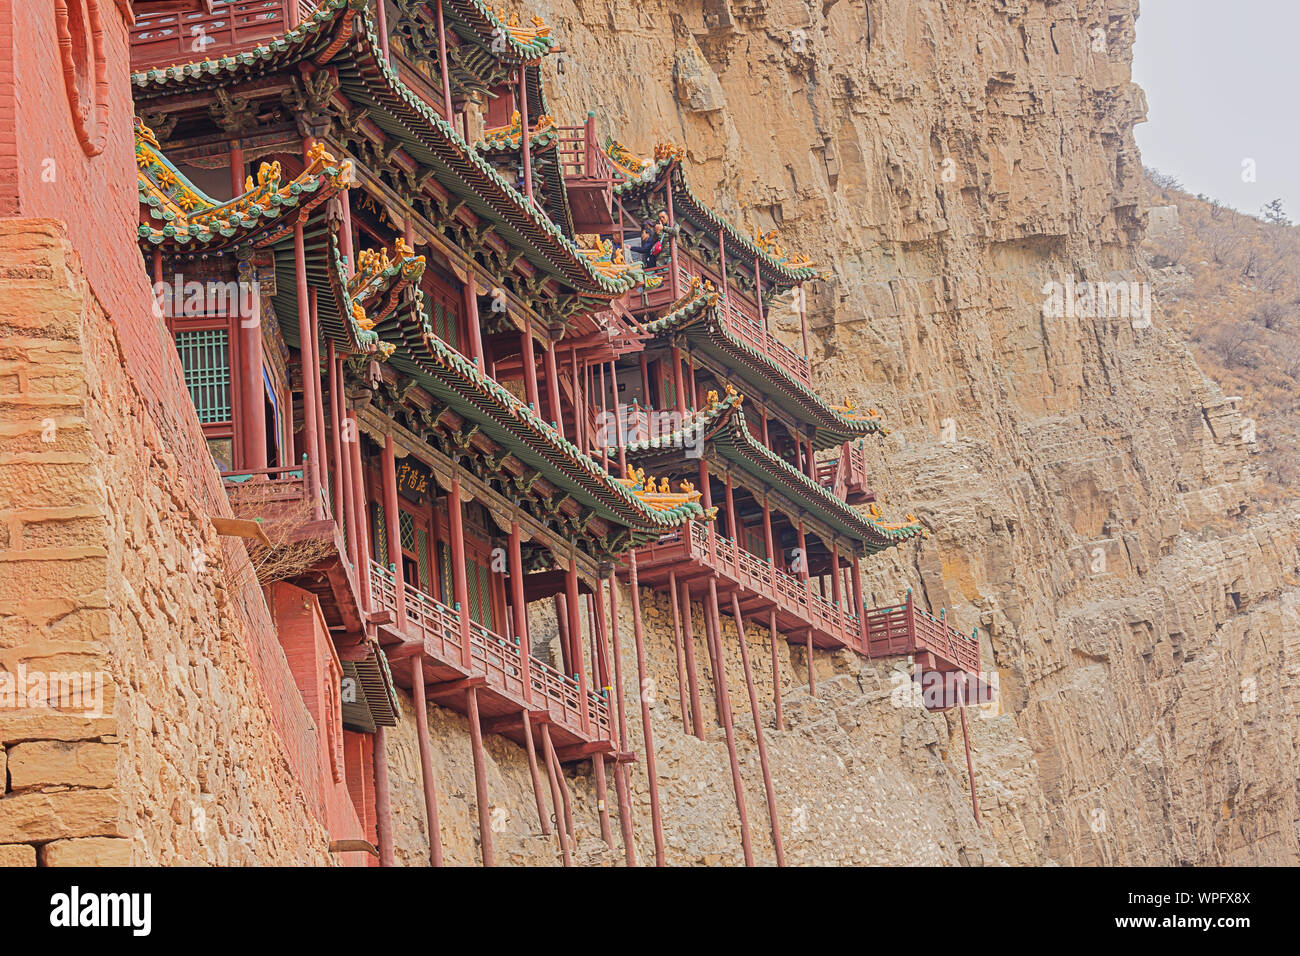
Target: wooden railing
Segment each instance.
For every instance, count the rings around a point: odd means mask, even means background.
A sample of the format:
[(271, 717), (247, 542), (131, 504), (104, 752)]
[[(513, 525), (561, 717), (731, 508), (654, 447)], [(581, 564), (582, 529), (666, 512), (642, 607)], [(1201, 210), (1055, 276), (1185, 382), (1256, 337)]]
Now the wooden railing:
[[(842, 446), (840, 455), (833, 459), (819, 462), (817, 466), (818, 482), (842, 500), (857, 504), (875, 499), (868, 483), (868, 473), (864, 449), (855, 442), (847, 442)], [(849, 501), (856, 497), (858, 501)]]
[(252, 48), (262, 42), (285, 34), (293, 26), (295, 5), (299, 22), (311, 15), (318, 5), (312, 0), (212, 0), (212, 13), (207, 12), (206, 4), (177, 1), (174, 10), (154, 13), (140, 12), (130, 33), (131, 67), (136, 70), (193, 62)]
[(921, 651), (931, 651), (971, 674), (979, 671), (980, 657), (978, 640), (974, 637), (963, 635), (945, 621), (916, 606), (910, 590), (904, 604), (872, 609), (866, 613), (867, 639), (867, 653), (872, 657), (911, 654)]
[[(811, 385), (811, 374), (809, 362), (773, 336), (764, 321), (760, 319), (756, 303), (744, 295), (728, 288), (727, 294), (719, 299), (718, 311), (729, 331), (756, 350), (770, 358), (785, 371), (805, 384)], [(679, 255), (677, 265), (679, 282), (683, 290), (688, 288), (693, 277), (710, 281), (721, 294), (722, 285), (717, 273), (689, 255)]]
[[(581, 696), (577, 682), (536, 657), (528, 658), (530, 694), (525, 695), (522, 652), (517, 640), (505, 638), (472, 619), (469, 623), (471, 673), (485, 677), (490, 687), (535, 708), (544, 707), (553, 721), (576, 733), (582, 733)], [(403, 582), (408, 633), (423, 639), (426, 654), (456, 666), (462, 665), (461, 621), (459, 613), (411, 584)], [(372, 588), (377, 608), (396, 614), (396, 588), (394, 571), (372, 560)], [(602, 695), (593, 693), (588, 695), (592, 738), (609, 739), (610, 725), (609, 705)]]
[(689, 561), (714, 569), (739, 586), (770, 601), (783, 611), (804, 621), (813, 628), (850, 647), (861, 649), (859, 618), (849, 607), (837, 606), (816, 593), (807, 581), (777, 568), (768, 560), (746, 550), (702, 523), (693, 522), (687, 539), (677, 532), (638, 552), (638, 563), (644, 567), (669, 566)]
[(583, 126), (558, 126), (557, 152), (562, 174), (566, 179), (579, 179), (606, 182), (612, 185), (613, 175), (613, 163), (597, 142), (594, 126), (594, 119), (590, 117)]

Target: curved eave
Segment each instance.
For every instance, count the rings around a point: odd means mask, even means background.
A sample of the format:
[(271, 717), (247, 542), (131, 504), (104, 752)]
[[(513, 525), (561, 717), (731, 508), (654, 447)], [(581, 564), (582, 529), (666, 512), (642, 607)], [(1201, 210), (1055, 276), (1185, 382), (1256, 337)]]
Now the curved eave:
[(384, 341), (397, 347), (389, 361), (392, 366), (443, 401), (551, 483), (613, 525), (630, 529), (634, 534), (654, 536), (670, 531), (704, 514), (698, 504), (691, 503), (661, 511), (649, 507), (593, 459), (583, 454), (513, 395), (433, 334), (427, 314), (400, 309), (375, 326)]
[(700, 296), (660, 318), (646, 323), (644, 328), (655, 336), (684, 335), (693, 348), (712, 358), (720, 367), (732, 370), (757, 393), (761, 394), (797, 420), (814, 424), (813, 447), (820, 450), (851, 440), (888, 433), (883, 423), (872, 419), (850, 419), (837, 412), (802, 382), (792, 376), (766, 355), (731, 333), (718, 317), (716, 301)]
[(664, 456), (680, 457), (681, 451), (690, 442), (703, 441), (724, 459), (741, 468), (765, 486), (777, 489), (793, 504), (852, 541), (859, 542), (867, 553), (875, 553), (922, 534), (924, 528), (916, 522), (894, 527), (876, 521), (846, 503), (769, 450), (749, 432), (739, 395), (731, 395), (708, 410), (698, 414), (672, 434), (629, 444), (623, 449), (629, 460), (640, 462)]
[[(340, 251), (336, 225), (322, 219), (304, 228), (304, 244), (308, 286), (317, 290), (317, 318), (320, 331), (341, 350), (353, 353), (374, 352), (379, 343), (379, 336), (373, 331), (359, 327), (353, 317), (354, 298), (348, 293), (346, 270)], [(301, 349), (298, 315), (298, 291), (293, 237), (291, 231), (266, 244), (275, 252), (276, 293), (272, 298), (276, 316), (287, 345)]]
[(640, 174), (631, 174), (623, 170), (629, 177), (614, 187), (618, 196), (640, 196), (660, 187), (665, 178), (670, 178), (673, 190), (675, 214), (685, 212), (698, 227), (708, 226), (712, 232), (721, 228), (729, 241), (728, 259), (733, 262), (738, 256), (749, 262), (758, 262), (763, 278), (781, 289), (787, 289), (804, 282), (823, 279), (826, 273), (811, 266), (791, 267), (773, 257), (697, 196), (690, 187), (682, 162), (674, 157), (650, 162)]

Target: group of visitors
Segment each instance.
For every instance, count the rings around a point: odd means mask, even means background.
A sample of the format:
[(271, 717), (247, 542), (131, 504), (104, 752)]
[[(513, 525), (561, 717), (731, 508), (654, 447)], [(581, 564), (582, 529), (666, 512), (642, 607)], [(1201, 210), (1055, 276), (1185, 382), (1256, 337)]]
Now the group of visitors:
[(631, 246), (631, 251), (642, 257), (643, 265), (647, 268), (655, 268), (658, 263), (658, 259), (667, 249), (669, 237), (669, 220), (666, 212), (660, 212), (656, 221), (642, 225), (638, 244)]

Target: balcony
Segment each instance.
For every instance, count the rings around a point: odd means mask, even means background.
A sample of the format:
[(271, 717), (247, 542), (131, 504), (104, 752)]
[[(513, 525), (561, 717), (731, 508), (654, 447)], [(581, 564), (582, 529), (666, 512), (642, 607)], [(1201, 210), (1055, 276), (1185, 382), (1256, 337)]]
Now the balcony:
[(962, 670), (974, 675), (979, 672), (980, 652), (977, 638), (961, 634), (946, 622), (915, 606), (910, 590), (904, 604), (866, 611), (867, 655), (873, 657), (914, 654), (923, 657), (922, 664), (925, 670), (949, 671)]
[(364, 638), (364, 625), (357, 575), (348, 558), (348, 542), (331, 515), (330, 499), (322, 492), (321, 518), (315, 518), (303, 466), (249, 470), (222, 474), (222, 482), (235, 517), (259, 522), (271, 547), (249, 553), (259, 570), (259, 578), (269, 570), (275, 574), (275, 579), (287, 581), (316, 594), (328, 627), (355, 642)]
[(558, 126), (557, 152), (573, 218), (575, 233), (603, 233), (614, 225), (613, 202), (613, 163), (598, 143), (594, 127), (594, 119), (589, 117), (583, 126)]
[[(719, 299), (718, 311), (725, 326), (732, 334), (770, 359), (790, 375), (806, 385), (811, 385), (811, 374), (809, 362), (773, 336), (759, 313), (755, 301), (730, 289), (728, 294)], [(720, 291), (722, 287), (720, 279), (716, 272), (687, 256), (681, 256), (677, 265), (679, 281), (683, 289), (689, 288), (692, 278), (697, 277), (710, 282)]]
[[(500, 723), (494, 729), (522, 743), (522, 714), (545, 715), (561, 759), (573, 759), (591, 754), (590, 744), (613, 740), (609, 702), (599, 693), (588, 691), (585, 712), (578, 682), (533, 656), (529, 655), (527, 681), (518, 640), (505, 638), (472, 620), (468, 622), (470, 652), (468, 666), (464, 663), (461, 614), (411, 584), (402, 581), (406, 619), (405, 631), (399, 631), (396, 623), (385, 626), (392, 643), (415, 641), (420, 643), (425, 660), (430, 699), (460, 711), (464, 695), (457, 694), (440, 700), (437, 685), (482, 678), (478, 702), (483, 719)], [(389, 612), (391, 622), (397, 620), (397, 584), (392, 570), (371, 561), (372, 598), (376, 610)]]
[(866, 457), (864, 449), (854, 442), (847, 442), (842, 446), (840, 455), (834, 459), (818, 462), (817, 475), (819, 484), (850, 505), (859, 505), (874, 501), (876, 496), (868, 484)]
[(661, 586), (669, 580), (669, 572), (675, 573), (677, 582), (703, 580), (716, 571), (720, 590), (728, 594), (735, 589), (739, 594), (742, 612), (766, 627), (771, 610), (776, 610), (778, 631), (790, 637), (802, 639), (810, 630), (814, 646), (831, 649), (849, 647), (862, 652), (862, 639), (859, 619), (849, 607), (837, 607), (818, 593), (805, 581), (776, 568), (767, 560), (750, 553), (701, 523), (691, 523), (689, 532), (678, 532), (638, 551), (638, 574), (642, 584)]
[(295, 24), (312, 15), (318, 3), (311, 0), (183, 0), (176, 0), (166, 11), (137, 13), (135, 25), (130, 32), (130, 53), (132, 69), (136, 71), (192, 62), (247, 50), (270, 39), (285, 35)]

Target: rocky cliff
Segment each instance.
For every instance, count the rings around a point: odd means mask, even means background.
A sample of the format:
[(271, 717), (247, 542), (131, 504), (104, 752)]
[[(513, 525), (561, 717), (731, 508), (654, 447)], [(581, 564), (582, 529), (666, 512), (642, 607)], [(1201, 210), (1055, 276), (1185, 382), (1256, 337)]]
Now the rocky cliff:
[[(1300, 560), (1295, 507), (1259, 514), (1255, 478), (1234, 405), (1204, 376), (1155, 301), (1153, 310), (1044, 309), (1050, 289), (1085, 282), (1147, 285), (1138, 245), (1144, 226), (1140, 159), (1131, 133), (1146, 107), (1130, 78), (1137, 0), (822, 0), (643, 0), (532, 0), (520, 13), (545, 17), (564, 47), (546, 63), (551, 108), (566, 123), (595, 110), (599, 125), (644, 155), (663, 139), (685, 146), (696, 188), (746, 227), (778, 228), (783, 241), (836, 273), (810, 303), (815, 373), (824, 394), (876, 405), (896, 430), (873, 451), (875, 482), (888, 509), (916, 511), (935, 532), (928, 541), (867, 562), (868, 598), (888, 603), (910, 585), (966, 628), (980, 626), (986, 668), (999, 676), (999, 703), (970, 722), (983, 829), (973, 827), (957, 718), (900, 705), (898, 662), (819, 657), (817, 698), (800, 689), (802, 662), (780, 643), (789, 730), (768, 734), (790, 862), (1152, 864), (1297, 863), (1300, 671)], [(682, 734), (664, 604), (645, 593), (669, 862), (737, 862), (735, 812), (721, 731), (705, 744)], [(555, 861), (555, 848), (539, 837), (521, 754), (493, 743), (491, 789), (509, 859)], [(435, 710), (449, 857), (472, 860), (472, 785), (463, 733)], [(772, 858), (751, 729), (740, 740), (757, 854)], [(419, 862), (423, 823), (418, 792), (394, 796), (407, 862)], [(650, 853), (644, 761), (632, 767), (640, 852)], [(395, 777), (418, 785), (414, 741), (395, 735)], [(594, 828), (594, 802), (577, 779), (578, 826)], [(728, 626), (730, 684), (744, 689), (734, 632)], [(733, 704), (741, 731), (751, 728), (742, 691)], [(767, 634), (751, 628), (753, 656), (765, 659)]]

